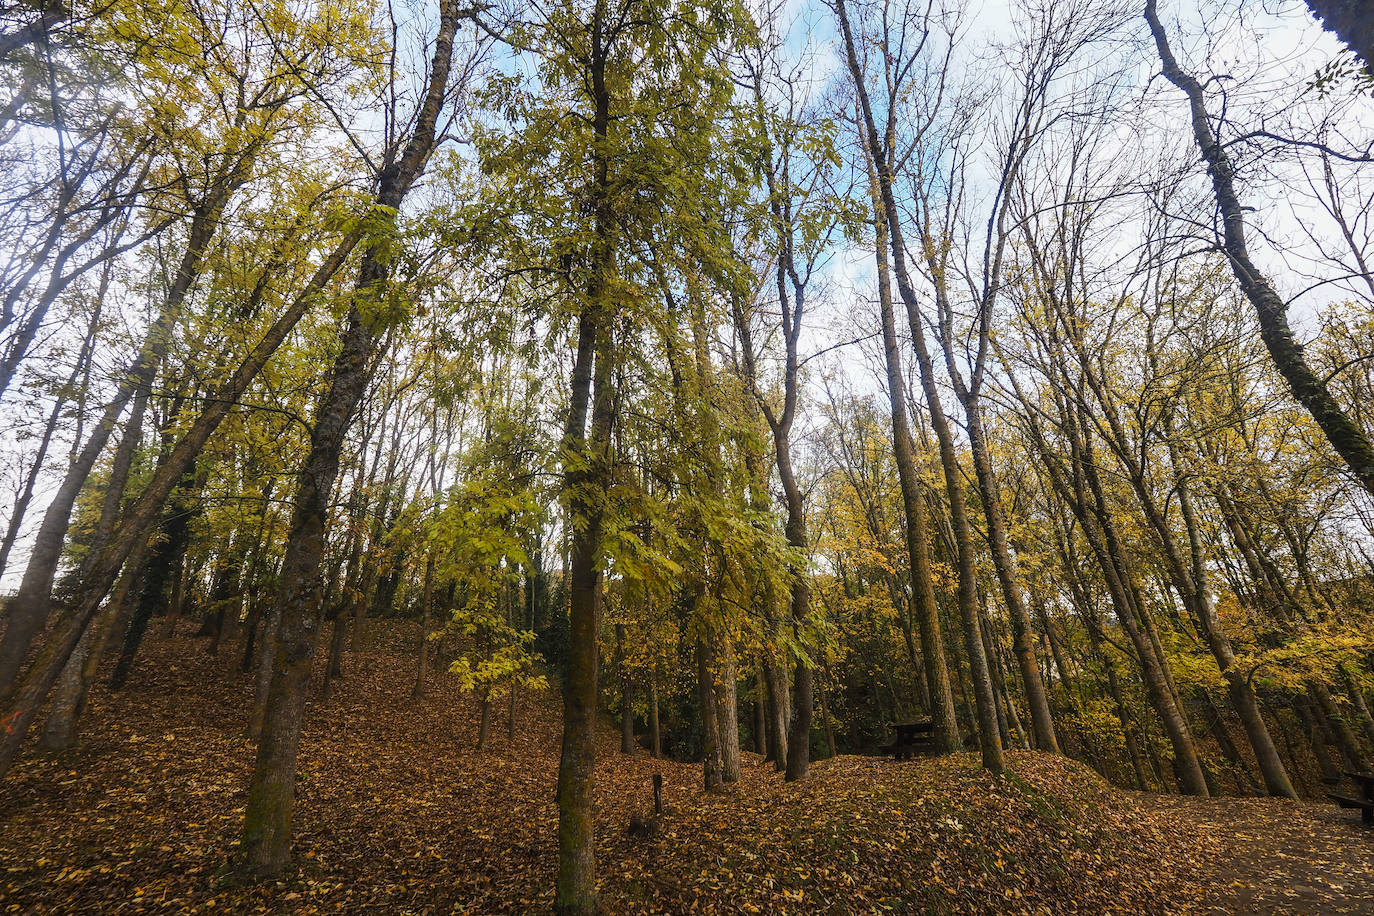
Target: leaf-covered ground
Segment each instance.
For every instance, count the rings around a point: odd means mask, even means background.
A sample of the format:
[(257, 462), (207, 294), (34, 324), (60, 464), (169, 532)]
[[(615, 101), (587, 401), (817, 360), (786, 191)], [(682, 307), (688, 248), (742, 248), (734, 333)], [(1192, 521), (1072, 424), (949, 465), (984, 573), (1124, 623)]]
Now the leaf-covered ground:
[[(507, 741), (502, 708), (488, 751), (475, 752), (476, 706), (436, 675), (424, 700), (411, 699), (414, 668), (404, 636), (385, 631), (372, 652), (356, 659), (330, 704), (313, 703), (303, 741), (296, 822), (296, 869), (285, 881), (242, 885), (229, 867), (243, 810), (253, 747), (242, 735), (250, 681), (188, 639), (153, 641), (123, 694), (96, 693), (81, 749), (60, 758), (30, 753), (0, 787), (0, 911), (69, 913), (294, 912), (482, 913), (548, 910), (556, 863), (554, 790), (559, 732), (556, 697), (521, 697), (515, 739)], [(850, 756), (817, 763), (808, 782), (790, 785), (749, 754), (742, 783), (719, 796), (701, 793), (697, 766), (616, 754), (617, 736), (608, 724), (603, 736), (597, 782), (599, 867), (607, 912), (853, 913), (1374, 912), (1374, 832), (1333, 807), (1254, 800), (1207, 802), (1118, 793), (1078, 764), (1034, 754), (1011, 754), (1011, 775), (999, 781), (980, 771), (971, 755), (904, 763)], [(649, 839), (627, 836), (628, 819), (651, 809), (651, 775), (664, 774), (666, 813)]]

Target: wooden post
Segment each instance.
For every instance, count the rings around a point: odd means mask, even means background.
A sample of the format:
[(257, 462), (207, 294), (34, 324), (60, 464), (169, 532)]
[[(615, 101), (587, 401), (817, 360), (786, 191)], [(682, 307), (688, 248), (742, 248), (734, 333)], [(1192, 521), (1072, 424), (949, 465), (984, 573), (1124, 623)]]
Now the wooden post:
[(654, 801), (654, 809), (655, 815), (662, 815), (662, 775), (658, 773), (654, 773), (652, 778)]

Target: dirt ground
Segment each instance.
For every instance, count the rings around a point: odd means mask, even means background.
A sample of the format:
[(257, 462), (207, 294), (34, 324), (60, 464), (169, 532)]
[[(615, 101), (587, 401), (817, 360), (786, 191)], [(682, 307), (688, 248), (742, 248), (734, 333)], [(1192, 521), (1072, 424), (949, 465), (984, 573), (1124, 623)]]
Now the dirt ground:
[[(230, 646), (216, 659), (190, 637), (152, 638), (126, 690), (95, 692), (79, 749), (58, 757), (30, 750), (0, 786), (0, 912), (47, 913), (319, 912), (476, 913), (548, 911), (557, 863), (554, 791), (560, 730), (558, 698), (549, 694), (518, 697), (513, 738), (507, 738), (504, 703), (487, 750), (475, 750), (477, 707), (441, 673), (432, 674), (425, 698), (414, 700), (413, 638), (404, 631), (379, 630), (367, 652), (352, 657), (331, 702), (312, 701), (302, 743), (295, 823), (295, 868), (279, 881), (244, 884), (232, 867), (255, 749), (243, 735), (252, 679), (235, 671)], [(1031, 753), (1010, 753), (1010, 776), (996, 780), (969, 755), (904, 762), (852, 756), (817, 762), (808, 781), (789, 784), (757, 757), (746, 753), (742, 780), (723, 794), (704, 794), (698, 766), (617, 754), (618, 736), (608, 722), (598, 754), (598, 867), (605, 912), (856, 913), (1374, 913), (1374, 831), (1333, 806), (1254, 799), (1201, 800), (1120, 792), (1072, 761)], [(664, 775), (666, 811), (647, 838), (627, 835), (629, 818), (650, 811), (652, 774)]]

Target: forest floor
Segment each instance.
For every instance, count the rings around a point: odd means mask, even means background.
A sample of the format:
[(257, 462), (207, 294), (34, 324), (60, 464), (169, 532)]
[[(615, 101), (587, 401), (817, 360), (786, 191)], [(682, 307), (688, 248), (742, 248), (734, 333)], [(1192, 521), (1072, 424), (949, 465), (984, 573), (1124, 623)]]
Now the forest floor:
[[(413, 700), (413, 642), (388, 629), (371, 652), (355, 657), (329, 704), (312, 702), (302, 742), (293, 873), (278, 882), (241, 884), (231, 868), (254, 750), (243, 734), (251, 680), (189, 638), (151, 638), (129, 685), (121, 694), (95, 693), (80, 749), (59, 757), (31, 751), (0, 786), (0, 912), (75, 913), (291, 912), (480, 913), (549, 911), (556, 867), (555, 784), (560, 731), (557, 701), (553, 694), (520, 698), (513, 741), (498, 714), (489, 748), (475, 751), (477, 708), (442, 675), (432, 675), (425, 699)], [(850, 755), (815, 763), (810, 780), (793, 785), (749, 754), (741, 783), (722, 794), (702, 793), (699, 766), (618, 754), (618, 736), (608, 722), (601, 739), (596, 783), (598, 863), (604, 909), (610, 913), (1313, 913), (1374, 912), (1374, 831), (1332, 806), (1251, 799), (1196, 800), (1120, 792), (1077, 763), (1032, 753), (1012, 753), (1009, 776), (999, 781), (980, 770), (972, 754), (902, 763)], [(654, 836), (634, 839), (625, 830), (630, 817), (651, 810), (651, 776), (663, 773), (666, 811)]]

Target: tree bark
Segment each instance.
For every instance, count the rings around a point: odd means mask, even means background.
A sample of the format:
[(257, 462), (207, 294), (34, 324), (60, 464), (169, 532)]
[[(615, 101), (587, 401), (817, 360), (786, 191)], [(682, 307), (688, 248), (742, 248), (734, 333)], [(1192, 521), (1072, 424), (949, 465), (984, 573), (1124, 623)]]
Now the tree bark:
[(122, 644), (109, 684), (111, 690), (120, 690), (125, 686), (149, 622), (158, 608), (165, 608), (168, 583), (177, 570), (177, 564), (184, 554), (190, 539), (190, 525), (197, 486), (194, 463), (183, 478), (186, 491), (169, 501), (163, 522), (162, 536), (151, 550), (144, 571), (140, 594)]
[(653, 758), (658, 759), (662, 757), (661, 744), (661, 738), (658, 703), (657, 677), (655, 671), (650, 671), (648, 725), (650, 735), (650, 750)]
[(719, 729), (722, 764), (722, 782), (727, 783), (737, 783), (741, 775), (737, 685), (738, 677), (734, 645), (728, 634), (720, 634), (716, 653), (720, 676), (716, 679), (715, 690), (718, 708), (717, 720)]
[(762, 757), (766, 758), (768, 743), (766, 735), (767, 727), (767, 690), (761, 668), (755, 675), (755, 700), (753, 706), (753, 727), (754, 751)]
[(702, 635), (697, 640), (696, 649), (698, 700), (702, 725), (703, 782), (705, 790), (709, 792), (719, 790), (722, 784), (722, 766), (719, 729), (714, 684), (714, 653), (709, 644), (710, 636)]
[(910, 333), (924, 392), (937, 442), (949, 501), (950, 520), (957, 548), (958, 604), (975, 703), (983, 765), (996, 774), (1004, 769), (1002, 747), (998, 739), (996, 706), (987, 659), (983, 650), (976, 603), (975, 564), (963, 493), (963, 482), (953, 445), (952, 435), (936, 387), (933, 364), (926, 345), (917, 297), (907, 272), (904, 240), (888, 160), (876, 146), (878, 133), (844, 0), (836, 0), (836, 9), (844, 39), (847, 58), (862, 113), (864, 132), (872, 163), (877, 174), (883, 214), (888, 227), (892, 263), (899, 294), (906, 309)]
[(82, 584), (83, 596), (79, 605), (51, 635), (21, 681), (4, 695), (5, 721), (11, 724), (0, 743), (0, 776), (7, 772), (34, 716), (99, 607), (131, 551), (150, 526), (182, 474), (308, 308), (316, 293), (329, 282), (363, 235), (360, 228), (346, 234), (306, 285), (229, 378), (207, 402), (204, 410), (173, 449), (165, 465), (158, 469), (140, 497), (129, 507)]
[(616, 666), (620, 673), (621, 739), (620, 753), (632, 755), (635, 753), (634, 724), (634, 716), (632, 696), (632, 684), (625, 649), (625, 625), (618, 622), (615, 626), (616, 636)]
[(601, 557), (605, 499), (611, 476), (612, 427), (616, 412), (613, 332), (618, 306), (611, 287), (617, 260), (617, 215), (612, 196), (608, 150), (611, 94), (605, 77), (613, 39), (607, 32), (605, 4), (596, 0), (590, 25), (588, 63), (593, 111), (592, 183), (590, 206), (592, 222), (588, 259), (589, 275), (578, 323), (577, 349), (571, 378), (569, 411), (564, 438), (564, 491), (567, 496), (571, 549), (569, 576), (569, 662), (564, 687), (564, 725), (557, 786), (559, 817), (559, 860), (554, 907), (561, 916), (590, 916), (597, 910), (597, 893), (593, 787), (598, 689), (598, 637), (602, 604)]
[[(369, 364), (379, 329), (361, 310), (383, 292), (388, 270), (383, 240), (366, 247), (340, 348), (331, 370), (327, 390), (316, 409), (311, 432), (309, 453), (299, 473), (276, 607), (280, 617), (272, 653), (272, 670), (255, 768), (250, 784), (241, 844), (243, 872), (265, 878), (279, 874), (289, 861), (299, 739), (319, 623), (320, 565), (324, 553), (329, 502), (338, 472), (344, 439), (366, 385)], [(455, 0), (443, 0), (427, 86), (412, 134), (400, 158), (385, 165), (378, 177), (377, 202), (392, 218), (434, 149), (438, 119), (447, 93), (454, 38), (460, 17)]]
[(934, 588), (930, 555), (927, 510), (915, 467), (914, 444), (907, 413), (906, 386), (898, 344), (888, 259), (888, 232), (881, 191), (869, 152), (870, 194), (874, 211), (875, 245), (881, 322), (894, 449), (905, 518), (905, 531), (912, 585), (912, 596), (921, 640), (923, 673), (936, 746), (942, 753), (956, 752), (961, 745)]
[[(1295, 339), (1286, 317), (1287, 306), (1270, 281), (1250, 259), (1245, 223), (1245, 210), (1235, 189), (1233, 168), (1225, 146), (1215, 136), (1206, 110), (1204, 88), (1195, 77), (1181, 69), (1173, 54), (1156, 9), (1155, 0), (1146, 0), (1144, 12), (1162, 62), (1163, 76), (1187, 95), (1194, 139), (1210, 174), (1215, 200), (1223, 221), (1222, 243), (1236, 281), (1258, 316), (1263, 342), (1295, 398), (1309, 412), (1351, 472), (1368, 493), (1374, 496), (1374, 447), (1365, 431), (1345, 413), (1329, 390), (1326, 382), (1308, 365), (1302, 345)], [(1365, 26), (1360, 35), (1368, 39), (1371, 18), (1366, 10), (1363, 15)]]
[[(284, 586), (277, 598), (278, 627), (270, 655), (272, 675), (269, 682), (256, 763), (249, 791), (242, 838), (243, 870), (252, 876), (265, 877), (279, 874), (289, 861), (292, 817), (296, 777), (296, 758), (318, 627), (320, 594), (319, 569), (325, 546), (328, 505), (337, 473), (344, 436), (364, 387), (367, 363), (373, 344), (373, 332), (354, 305), (351, 309), (340, 352), (334, 363), (328, 391), (318, 404), (312, 430), (310, 451), (299, 475), (281, 577)], [(362, 290), (380, 282), (381, 265), (366, 258)]]
[(1374, 75), (1374, 20), (1368, 0), (1306, 0), (1308, 8), (1321, 21), (1324, 28), (1333, 33), (1359, 57), (1367, 71)]
[(1364, 771), (1368, 768), (1357, 739), (1346, 718), (1342, 713), (1324, 682), (1313, 679), (1308, 681), (1308, 693), (1328, 727), (1328, 733), (1333, 736), (1335, 746), (1342, 758), (1343, 763), (1346, 769)]
[[(429, 646), (429, 630), (432, 613), (433, 593), (433, 582), (435, 563), (432, 547), (428, 552), (423, 581), (423, 589), (421, 602), (422, 610), (420, 625), (420, 636), (417, 657), (416, 679), (413, 691), (414, 698), (422, 698), (425, 693), (425, 674), (428, 662)], [(341, 607), (340, 617), (345, 616)]]
[(970, 447), (984, 510), (990, 552), (1012, 629), (1012, 648), (1022, 680), (1031, 719), (1035, 748), (1057, 754), (1059, 747), (1047, 694), (1032, 641), (1030, 620), (1015, 564), (1008, 548), (1005, 521), (999, 484), (989, 451), (983, 426), (981, 402), (970, 392), (966, 392), (964, 400)]
[(490, 731), (491, 709), (491, 703), (490, 688), (483, 690), (480, 703), (478, 739), (476, 745), (477, 750), (483, 750), (488, 742)]

